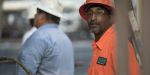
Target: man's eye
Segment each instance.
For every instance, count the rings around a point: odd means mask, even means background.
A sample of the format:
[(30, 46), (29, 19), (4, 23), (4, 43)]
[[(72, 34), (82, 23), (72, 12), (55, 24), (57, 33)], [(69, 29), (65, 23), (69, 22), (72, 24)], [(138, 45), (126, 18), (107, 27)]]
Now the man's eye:
[(99, 15), (103, 15), (104, 13), (104, 11), (102, 10), (100, 11), (98, 11), (97, 14)]
[(92, 15), (92, 13), (88, 13), (85, 15), (90, 16)]

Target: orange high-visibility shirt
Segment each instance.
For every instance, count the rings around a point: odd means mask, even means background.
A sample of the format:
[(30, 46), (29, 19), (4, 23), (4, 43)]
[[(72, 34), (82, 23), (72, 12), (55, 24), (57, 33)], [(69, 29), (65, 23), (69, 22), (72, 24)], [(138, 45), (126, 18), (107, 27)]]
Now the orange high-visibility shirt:
[[(116, 61), (115, 63), (116, 57), (116, 33), (113, 26), (111, 26), (103, 35), (96, 43), (94, 40), (92, 45), (94, 50), (93, 51), (91, 62), (88, 69), (88, 75), (116, 75)], [(129, 46), (129, 74), (132, 75), (139, 75), (140, 70), (139, 65), (136, 59), (135, 53), (133, 47), (129, 41), (128, 48)]]

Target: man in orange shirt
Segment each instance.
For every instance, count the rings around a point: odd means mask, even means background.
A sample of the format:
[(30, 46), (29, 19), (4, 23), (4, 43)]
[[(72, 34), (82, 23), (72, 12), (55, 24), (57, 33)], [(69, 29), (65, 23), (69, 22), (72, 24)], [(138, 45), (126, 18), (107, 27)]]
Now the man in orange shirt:
[[(94, 50), (93, 49), (93, 53), (90, 65), (88, 69), (88, 75), (116, 75), (116, 53), (116, 33), (114, 29), (113, 18), (113, 14), (114, 8), (113, 8), (111, 0), (86, 0), (86, 3), (81, 6), (79, 10), (81, 17), (87, 21), (88, 23), (89, 28), (91, 31), (95, 36), (95, 40), (94, 40), (92, 45)], [(135, 54), (134, 49), (131, 43), (129, 41), (128, 45), (129, 49), (129, 74), (132, 75), (139, 75), (140, 70), (139, 65), (136, 59), (136, 55)]]

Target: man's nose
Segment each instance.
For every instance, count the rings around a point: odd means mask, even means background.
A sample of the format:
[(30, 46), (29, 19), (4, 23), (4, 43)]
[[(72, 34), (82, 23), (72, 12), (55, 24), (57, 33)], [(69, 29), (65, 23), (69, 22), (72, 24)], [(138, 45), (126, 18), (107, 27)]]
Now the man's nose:
[(96, 14), (92, 14), (91, 19), (91, 20), (95, 20), (97, 18)]

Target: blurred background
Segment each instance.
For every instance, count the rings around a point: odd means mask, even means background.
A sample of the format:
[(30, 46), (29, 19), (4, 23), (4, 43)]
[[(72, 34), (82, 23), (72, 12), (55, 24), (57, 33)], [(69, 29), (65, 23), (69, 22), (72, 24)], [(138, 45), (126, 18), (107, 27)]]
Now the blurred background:
[[(16, 58), (19, 50), (20, 50), (22, 39), (24, 34), (31, 28), (29, 24), (29, 20), (27, 19), (28, 15), (29, 15), (27, 10), (29, 6), (35, 3), (40, 0), (0, 0), (0, 56), (5, 56), (9, 57)], [(66, 20), (61, 20), (61, 22), (59, 28), (63, 30), (69, 37), (72, 40), (74, 48), (75, 66), (75, 75), (87, 75), (87, 69), (90, 62), (92, 51), (91, 42), (93, 38), (93, 37), (89, 30), (88, 29), (86, 22), (83, 20), (81, 18), (78, 11), (79, 11), (79, 7), (86, 1), (84, 0), (60, 0), (63, 2), (61, 3), (64, 8), (63, 13), (63, 14), (70, 19)], [(130, 39), (134, 45), (135, 49), (136, 47), (136, 51), (140, 56), (141, 42), (141, 26), (140, 20), (141, 22), (141, 16), (138, 14), (142, 14), (138, 11), (140, 11), (140, 0), (129, 0), (129, 8), (130, 8), (128, 12), (130, 24), (130, 26), (128, 26), (129, 36)], [(14, 63), (0, 63), (0, 75), (15, 75), (16, 73), (16, 67)], [(117, 0), (113, 0), (115, 5), (117, 2), (114, 1), (118, 1)]]

